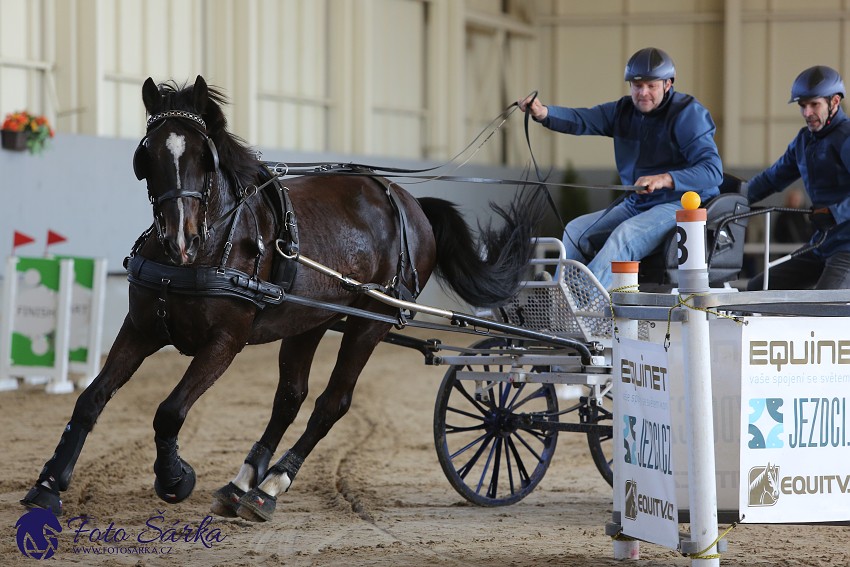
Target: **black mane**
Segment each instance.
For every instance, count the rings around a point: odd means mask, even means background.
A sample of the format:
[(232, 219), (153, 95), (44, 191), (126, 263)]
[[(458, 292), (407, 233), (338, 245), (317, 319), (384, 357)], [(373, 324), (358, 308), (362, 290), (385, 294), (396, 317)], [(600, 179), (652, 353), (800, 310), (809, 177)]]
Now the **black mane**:
[(207, 134), (215, 143), (219, 155), (221, 171), (231, 177), (241, 186), (249, 185), (255, 182), (259, 169), (259, 165), (256, 154), (246, 141), (226, 130), (227, 122), (221, 107), (229, 102), (220, 88), (209, 85), (208, 90), (209, 97), (205, 108), (200, 111), (194, 107), (193, 86), (185, 84), (181, 86), (172, 80), (157, 85), (162, 99), (162, 110), (184, 110), (200, 114), (207, 125)]

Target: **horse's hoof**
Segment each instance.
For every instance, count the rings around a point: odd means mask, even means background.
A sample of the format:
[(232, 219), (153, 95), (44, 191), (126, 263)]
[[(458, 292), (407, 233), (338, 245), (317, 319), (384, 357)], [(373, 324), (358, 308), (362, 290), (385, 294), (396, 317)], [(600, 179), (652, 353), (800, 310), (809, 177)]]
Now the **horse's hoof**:
[(211, 505), (211, 512), (219, 516), (226, 517), (237, 517), (237, 510), (240, 503), (240, 498), (246, 493), (231, 482), (225, 486), (216, 491), (213, 495), (213, 501)]
[(268, 521), (272, 519), (276, 505), (276, 498), (268, 494), (257, 488), (253, 488), (242, 496), (239, 501), (239, 505), (236, 511), (237, 515), (246, 520), (257, 522)]
[(62, 503), (59, 492), (41, 484), (37, 484), (32, 488), (20, 502), (24, 506), (28, 508), (41, 508), (50, 510), (55, 516), (59, 516), (63, 514)]
[(177, 481), (169, 486), (163, 486), (157, 477), (155, 481), (154, 486), (157, 495), (166, 502), (171, 503), (177, 503), (186, 499), (192, 492), (195, 486), (196, 480), (195, 472), (192, 467), (181, 458), (180, 462), (183, 473)]

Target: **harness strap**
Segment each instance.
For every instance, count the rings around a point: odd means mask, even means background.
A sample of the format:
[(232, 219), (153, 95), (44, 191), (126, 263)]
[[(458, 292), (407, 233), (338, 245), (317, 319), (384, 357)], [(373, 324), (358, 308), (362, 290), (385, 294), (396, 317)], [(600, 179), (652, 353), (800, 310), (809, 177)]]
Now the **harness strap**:
[(278, 177), (271, 172), (264, 164), (263, 167), (271, 177), (270, 181), (273, 186), (274, 190), (268, 192), (277, 195), (279, 202), (281, 215), (279, 231), (278, 237), (288, 241), (281, 249), (291, 256), (297, 255), (299, 248), (299, 242), (297, 222), (293, 205), (290, 198), (288, 188), (282, 185)]
[(171, 281), (167, 278), (162, 278), (156, 311), (157, 321), (157, 325), (165, 336), (169, 344), (174, 344), (169, 327), (169, 319), (167, 307), (168, 295), (168, 287)]
[[(269, 204), (279, 217), (278, 221), (279, 225), (275, 241), (275, 249), (278, 253), (272, 279), (281, 285), (284, 291), (288, 291), (291, 287), (297, 274), (297, 259), (299, 252), (299, 238), (296, 214), (290, 198), (288, 188), (283, 185), (275, 174), (268, 169), (265, 164), (260, 164), (270, 177), (269, 181), (263, 185), (271, 184), (270, 188), (263, 193), (268, 200)], [(276, 201), (271, 195), (276, 195)]]
[(400, 227), (400, 240), (401, 240), (396, 282), (393, 287), (398, 288), (399, 286), (404, 287), (404, 276), (406, 264), (409, 265), (413, 278), (414, 289), (412, 291), (413, 298), (417, 298), (421, 291), (419, 283), (418, 272), (414, 264), (408, 234), (408, 222), (404, 206), (400, 201), (397, 194), (393, 189), (393, 183), (387, 181), (386, 188), (386, 192), (393, 207), (396, 211), (399, 217)]
[(242, 206), (259, 191), (246, 190), (241, 195), (237, 195), (238, 199), (235, 205), (234, 205), (216, 220), (207, 230), (208, 233), (212, 233), (218, 230), (231, 216), (240, 211)]
[[(414, 264), (408, 234), (408, 222), (405, 208), (393, 187), (394, 183), (381, 176), (377, 175), (372, 171), (358, 166), (351, 166), (346, 168), (351, 174), (369, 177), (382, 185), (392, 207), (398, 216), (400, 240), (400, 246), (399, 257), (396, 269), (396, 275), (387, 287), (387, 291), (391, 291), (396, 297), (413, 301), (421, 292), (418, 273)], [(413, 278), (413, 291), (409, 290), (405, 284), (405, 272), (408, 265)], [(413, 315), (400, 313), (400, 319)]]
[(233, 220), (231, 224), (227, 239), (223, 248), (219, 269), (225, 269), (233, 246), (233, 237), (238, 223), (242, 208), (241, 208), (245, 201), (242, 199), (233, 216)]
[(261, 309), (268, 304), (281, 304), (285, 299), (284, 291), (280, 286), (260, 280), (234, 268), (202, 267), (180, 267), (161, 264), (138, 255), (134, 255), (124, 260), (129, 282), (157, 291), (162, 291), (164, 283), (170, 293), (189, 295), (216, 296), (226, 296), (249, 300)]

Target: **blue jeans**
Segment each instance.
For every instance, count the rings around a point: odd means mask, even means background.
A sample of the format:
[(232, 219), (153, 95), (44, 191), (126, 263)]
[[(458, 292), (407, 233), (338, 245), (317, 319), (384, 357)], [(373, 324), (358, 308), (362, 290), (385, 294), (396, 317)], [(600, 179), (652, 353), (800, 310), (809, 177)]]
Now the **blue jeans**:
[(676, 226), (675, 211), (681, 209), (679, 202), (671, 202), (657, 205), (647, 211), (636, 214), (622, 202), (608, 210), (599, 211), (581, 216), (569, 222), (565, 228), (563, 237), (567, 258), (584, 262), (605, 288), (610, 288), (612, 282), (611, 261), (639, 261), (655, 250), (664, 239)]

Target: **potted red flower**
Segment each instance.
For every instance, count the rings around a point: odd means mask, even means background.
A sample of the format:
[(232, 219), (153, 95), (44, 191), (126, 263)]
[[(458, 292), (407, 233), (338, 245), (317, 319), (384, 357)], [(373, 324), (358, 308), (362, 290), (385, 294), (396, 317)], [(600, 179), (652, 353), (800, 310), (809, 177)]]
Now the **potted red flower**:
[(40, 153), (45, 147), (48, 140), (54, 136), (54, 132), (47, 118), (42, 115), (33, 115), (26, 111), (21, 111), (7, 114), (2, 125), (2, 148), (17, 151), (29, 150), (33, 154)]

